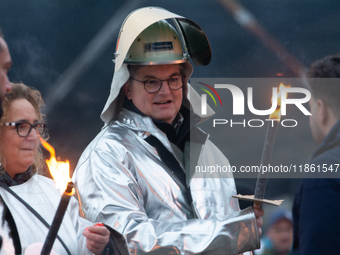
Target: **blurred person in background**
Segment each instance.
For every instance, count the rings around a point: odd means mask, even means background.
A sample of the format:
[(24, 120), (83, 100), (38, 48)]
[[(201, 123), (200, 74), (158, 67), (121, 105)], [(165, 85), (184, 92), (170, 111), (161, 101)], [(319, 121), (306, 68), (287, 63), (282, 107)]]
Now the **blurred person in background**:
[(293, 233), (293, 229), (292, 214), (289, 210), (285, 209), (277, 209), (270, 215), (269, 224), (265, 236), (261, 240), (261, 249), (254, 252), (257, 255), (291, 255), (292, 253)]
[[(45, 241), (49, 229), (24, 204), (10, 192), (11, 190), (20, 197), (48, 222), (52, 222), (53, 218), (61, 197), (60, 193), (53, 180), (40, 174), (44, 166), (44, 160), (40, 146), (39, 135), (46, 138), (45, 126), (43, 116), (40, 111), (43, 101), (39, 92), (22, 84), (12, 84), (12, 91), (7, 93), (2, 102), (4, 113), (0, 121), (0, 193), (1, 197), (0, 206), (4, 220), (0, 227), (3, 243), (0, 254), (4, 255), (23, 254), (30, 245)], [(111, 232), (104, 226), (99, 226), (80, 218), (79, 213), (79, 205), (72, 196), (58, 233), (65, 244), (64, 247), (59, 240), (54, 241), (53, 250), (59, 254), (108, 254), (106, 248), (110, 249), (109, 241)]]
[[(8, 47), (4, 39), (4, 36), (0, 27), (0, 103), (1, 105), (1, 101), (5, 95), (7, 93), (10, 91), (11, 87), (9, 80), (7, 75), (11, 66), (12, 66), (12, 62)], [(3, 112), (1, 108), (0, 109), (0, 117), (2, 116)]]
[[(4, 39), (4, 36), (0, 27), (0, 118), (1, 118), (3, 114), (3, 110), (1, 106), (1, 103), (6, 93), (10, 92), (11, 86), (8, 77), (8, 73), (11, 66), (12, 66), (12, 62), (10, 54), (8, 48), (7, 44)], [(3, 221), (2, 217), (3, 213), (0, 209), (0, 218), (1, 216), (0, 222), (0, 226), (3, 225)], [(0, 251), (2, 245), (1, 226), (0, 228)]]
[[(127, 238), (131, 254), (236, 254), (255, 249), (259, 247), (263, 210), (250, 207), (241, 211), (237, 199), (231, 197), (237, 194), (232, 172), (212, 177), (210, 173), (195, 173), (195, 166), (209, 166), (214, 165), (229, 166), (229, 161), (222, 153), (196, 125), (212, 115), (208, 108), (208, 116), (200, 115), (201, 99), (187, 83), (194, 69), (189, 61), (189, 55), (195, 65), (206, 65), (210, 62), (211, 52), (209, 43), (203, 30), (194, 22), (158, 7), (147, 7), (136, 10), (127, 16), (119, 33), (115, 63), (115, 69), (110, 94), (101, 116), (105, 124), (103, 129), (85, 150), (80, 158), (72, 179), (77, 189), (76, 193), (84, 216), (90, 220), (101, 221), (113, 227)], [(171, 19), (177, 30), (166, 19)]]
[(294, 241), (293, 248), (294, 254), (339, 254), (340, 248), (340, 219), (339, 215), (340, 207), (340, 169), (338, 169), (340, 161), (340, 61), (340, 52), (312, 63), (310, 68), (307, 73), (307, 76), (311, 90), (312, 97), (309, 103), (312, 115), (310, 117), (310, 126), (313, 137), (318, 146), (312, 157), (309, 167), (320, 168), (320, 173), (310, 173), (312, 178), (308, 178), (302, 179), (301, 183), (296, 193), (293, 208), (294, 236)]

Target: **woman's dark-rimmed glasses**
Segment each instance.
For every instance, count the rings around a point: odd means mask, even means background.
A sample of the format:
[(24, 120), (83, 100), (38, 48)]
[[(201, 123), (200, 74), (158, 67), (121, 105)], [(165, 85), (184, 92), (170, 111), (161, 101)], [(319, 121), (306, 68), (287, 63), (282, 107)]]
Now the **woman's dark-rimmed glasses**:
[(3, 123), (4, 126), (15, 126), (17, 131), (17, 134), (21, 137), (27, 137), (30, 133), (33, 127), (40, 135), (43, 135), (45, 131), (46, 124), (40, 123), (31, 124), (27, 122), (9, 122), (7, 123)]

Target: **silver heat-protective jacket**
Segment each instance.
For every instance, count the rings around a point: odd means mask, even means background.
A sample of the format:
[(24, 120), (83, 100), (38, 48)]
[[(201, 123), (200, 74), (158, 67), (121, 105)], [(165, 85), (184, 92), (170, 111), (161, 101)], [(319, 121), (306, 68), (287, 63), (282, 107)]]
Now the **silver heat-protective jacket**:
[[(61, 198), (59, 191), (55, 188), (55, 184), (53, 180), (37, 174), (36, 174), (23, 184), (12, 186), (10, 188), (35, 210), (51, 225), (53, 219)], [(5, 202), (15, 222), (20, 240), (23, 254), (28, 246), (34, 243), (40, 242), (44, 242), (48, 233), (48, 228), (30, 211), (16, 198), (2, 187), (0, 187), (0, 194), (2, 199), (0, 199), (0, 211), (3, 211), (4, 202)], [(67, 246), (70, 252), (75, 255), (80, 254), (92, 254), (85, 246), (86, 239), (81, 235), (86, 227), (94, 224), (86, 220), (79, 217), (79, 206), (77, 200), (71, 196), (66, 212), (59, 230), (58, 234)], [(8, 234), (7, 224), (5, 223), (0, 228), (0, 234), (4, 240), (0, 252), (1, 255), (14, 255), (14, 250), (12, 240)], [(52, 248), (56, 252), (60, 255), (68, 254), (58, 239), (56, 239)]]
[[(187, 186), (181, 183), (160, 158), (156, 149), (143, 140), (151, 134), (156, 137), (170, 152), (174, 154), (173, 150), (167, 136), (154, 125), (152, 119), (127, 110), (123, 108), (116, 120), (105, 127), (83, 152), (72, 179), (76, 186), (76, 195), (80, 203), (82, 215), (91, 221), (103, 221), (126, 237), (129, 248), (131, 254), (237, 254), (247, 250), (259, 249), (259, 236), (254, 213), (251, 208), (240, 211), (237, 200), (231, 197), (236, 193), (234, 180), (231, 175), (227, 178), (210, 178), (209, 174), (205, 175), (187, 177)], [(190, 164), (199, 165), (211, 165), (230, 166), (227, 159), (202, 131), (195, 127), (191, 131), (191, 143), (195, 143), (194, 150), (190, 151), (191, 160), (197, 158)], [(184, 172), (185, 167), (180, 162)]]

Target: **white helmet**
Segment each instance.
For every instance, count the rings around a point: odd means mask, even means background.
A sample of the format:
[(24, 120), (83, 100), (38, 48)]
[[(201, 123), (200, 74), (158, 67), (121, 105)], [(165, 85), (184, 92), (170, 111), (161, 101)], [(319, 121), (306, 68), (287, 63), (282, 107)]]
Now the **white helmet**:
[(188, 55), (184, 54), (182, 48), (179, 36), (175, 29), (165, 20), (161, 20), (152, 24), (140, 33), (134, 41), (131, 46), (124, 59), (124, 63), (129, 64), (147, 65), (160, 64), (174, 64), (183, 63), (188, 60)]
[[(124, 95), (121, 89), (129, 78), (128, 64), (148, 65), (171, 64), (183, 63), (186, 77), (185, 81), (184, 92), (189, 94), (190, 87), (187, 82), (191, 75), (193, 70), (192, 65), (186, 60), (190, 57), (195, 65), (206, 65), (210, 63), (211, 57), (211, 50), (209, 42), (203, 30), (197, 24), (190, 20), (159, 7), (145, 7), (134, 11), (127, 16), (122, 25), (119, 34), (116, 47), (115, 58), (115, 70), (111, 86), (110, 94), (102, 112), (101, 117), (106, 124), (115, 119), (120, 110)], [(166, 21), (166, 19), (172, 19), (177, 31)]]

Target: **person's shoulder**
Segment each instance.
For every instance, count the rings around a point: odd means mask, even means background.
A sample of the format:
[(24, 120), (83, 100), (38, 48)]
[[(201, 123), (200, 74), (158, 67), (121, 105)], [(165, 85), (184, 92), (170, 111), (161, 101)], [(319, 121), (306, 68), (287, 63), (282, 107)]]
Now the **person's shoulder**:
[(80, 156), (77, 166), (77, 168), (89, 159), (95, 157), (105, 157), (109, 155), (113, 156), (120, 151), (124, 151), (126, 144), (133, 140), (130, 136), (134, 133), (130, 132), (129, 133), (129, 129), (123, 127), (116, 121), (111, 123), (110, 123), (102, 128), (102, 129), (96, 136), (87, 146)]
[(127, 131), (115, 122), (113, 122), (103, 127), (100, 131), (95, 137), (89, 144), (86, 149), (90, 149), (91, 150), (97, 148), (101, 148), (104, 144), (104, 146), (107, 145), (107, 141), (111, 141), (111, 143), (114, 143), (115, 141), (119, 141), (122, 134), (126, 133)]
[[(54, 180), (50, 178), (39, 174), (35, 174), (31, 179), (32, 180), (38, 185), (40, 186), (40, 188), (46, 192), (52, 192), (56, 194), (59, 194), (59, 190), (56, 187), (55, 181)], [(36, 184), (31, 183), (34, 185)]]
[[(313, 157), (309, 164), (309, 169), (312, 169), (314, 172), (309, 173), (311, 177), (316, 178), (320, 178), (320, 182), (323, 183), (325, 178), (338, 179), (340, 178), (340, 146), (336, 146), (334, 147), (329, 149)], [(312, 182), (316, 182), (318, 181), (314, 181)]]
[(34, 181), (46, 183), (50, 184), (55, 182), (54, 181), (54, 180), (48, 177), (41, 174), (34, 174), (31, 179)]
[[(301, 189), (306, 190), (326, 189), (339, 189), (340, 185), (340, 178), (336, 177), (332, 177), (334, 178), (305, 178), (301, 180)], [(338, 176), (339, 176), (339, 174), (335, 175)], [(320, 176), (322, 176), (321, 173)]]

